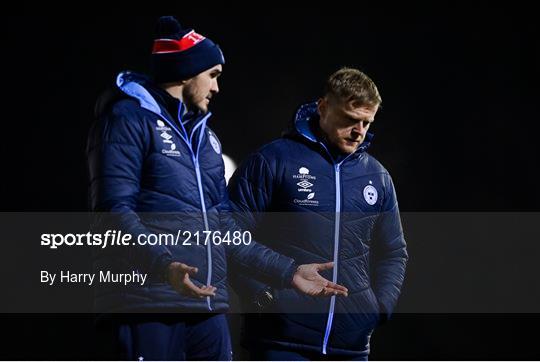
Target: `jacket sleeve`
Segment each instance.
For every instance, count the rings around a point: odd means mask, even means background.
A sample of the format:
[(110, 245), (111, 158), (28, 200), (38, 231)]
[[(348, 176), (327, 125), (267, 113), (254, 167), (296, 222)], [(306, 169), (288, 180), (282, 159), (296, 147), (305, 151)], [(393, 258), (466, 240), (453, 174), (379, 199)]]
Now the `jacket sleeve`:
[[(108, 113), (98, 119), (89, 132), (87, 151), (90, 181), (89, 188), (89, 194), (92, 211), (97, 213), (98, 223), (102, 228), (106, 226), (120, 229), (132, 235), (134, 241), (141, 234), (147, 234), (151, 233), (142, 223), (135, 210), (140, 190), (143, 164), (148, 148), (149, 135), (145, 131), (140, 122), (140, 115), (124, 101), (114, 106)], [(133, 265), (142, 270), (162, 276), (167, 266), (171, 261), (171, 254), (166, 246), (148, 246), (132, 245), (121, 251), (127, 253), (127, 258)]]
[[(269, 166), (263, 156), (257, 153), (249, 157), (236, 171), (229, 183), (229, 190), (230, 200), (225, 203), (234, 214), (234, 220), (229, 217), (229, 222), (236, 220), (239, 227), (251, 231), (255, 229), (262, 213), (268, 210), (271, 198), (274, 179)], [(288, 287), (296, 268), (293, 260), (275, 252), (259, 244), (251, 251), (260, 255), (266, 254), (271, 255), (271, 260), (283, 260), (281, 267), (275, 262), (275, 266), (281, 268), (282, 273), (287, 269), (287, 283), (279, 285), (272, 283), (266, 278), (254, 278), (260, 266), (253, 263), (250, 268), (235, 255), (229, 267), (229, 281), (231, 286), (244, 301), (252, 302), (257, 294), (269, 287)], [(240, 251), (244, 254), (251, 252), (247, 249)], [(265, 255), (262, 259), (268, 259)]]
[(398, 206), (397, 199), (393, 183), (389, 175), (385, 177), (385, 191), (382, 209), (375, 226), (372, 260), (372, 268), (374, 277), (373, 288), (380, 307), (381, 316), (381, 320), (388, 319), (391, 315), (399, 297), (405, 274), (406, 265), (408, 257)]

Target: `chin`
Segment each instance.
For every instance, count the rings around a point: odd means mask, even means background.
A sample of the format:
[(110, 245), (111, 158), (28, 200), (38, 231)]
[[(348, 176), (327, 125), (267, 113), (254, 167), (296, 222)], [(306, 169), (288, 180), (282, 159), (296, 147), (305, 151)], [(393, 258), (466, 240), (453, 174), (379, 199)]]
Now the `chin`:
[(340, 146), (340, 151), (343, 153), (347, 154), (351, 154), (355, 152), (357, 148), (355, 147), (348, 147), (342, 146), (341, 148)]
[(204, 104), (198, 104), (197, 107), (201, 112), (205, 114), (206, 113), (208, 112), (208, 106)]

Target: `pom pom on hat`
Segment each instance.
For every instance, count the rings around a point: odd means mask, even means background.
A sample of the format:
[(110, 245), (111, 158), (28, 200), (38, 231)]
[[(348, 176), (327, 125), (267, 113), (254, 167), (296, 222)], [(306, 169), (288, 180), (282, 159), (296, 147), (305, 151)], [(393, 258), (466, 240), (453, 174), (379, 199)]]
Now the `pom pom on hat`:
[(166, 38), (175, 39), (180, 39), (186, 33), (182, 31), (181, 24), (172, 16), (163, 16), (159, 18), (157, 26), (156, 33), (158, 39), (168, 39)]

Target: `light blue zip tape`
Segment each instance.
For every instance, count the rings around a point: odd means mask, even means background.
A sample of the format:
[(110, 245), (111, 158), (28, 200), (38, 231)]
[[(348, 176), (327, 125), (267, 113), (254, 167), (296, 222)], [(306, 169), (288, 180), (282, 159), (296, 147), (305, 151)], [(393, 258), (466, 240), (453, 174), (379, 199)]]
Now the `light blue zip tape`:
[[(198, 159), (199, 152), (202, 141), (205, 135), (204, 129), (205, 129), (207, 120), (211, 115), (211, 111), (200, 121), (193, 127), (191, 136), (188, 135), (182, 121), (183, 103), (180, 101), (177, 117), (183, 132), (178, 129), (174, 123), (161, 113), (161, 110), (154, 99), (144, 87), (135, 82), (130, 82), (123, 79), (130, 73), (120, 73), (117, 77), (116, 82), (117, 86), (125, 93), (138, 99), (141, 103), (142, 107), (158, 115), (165, 120), (178, 135), (187, 146), (190, 152), (195, 169), (202, 211), (205, 228), (209, 232), (209, 228), (201, 176)], [(212, 266), (211, 243), (207, 243), (207, 263), (208, 267), (207, 280), (207, 285), (211, 285), (212, 271)], [(192, 145), (192, 138), (198, 127), (201, 127), (196, 153), (193, 152)], [(209, 295), (207, 301), (208, 308), (211, 312), (212, 309)]]
[[(337, 282), (338, 259), (339, 245), (340, 223), (341, 199), (340, 174), (340, 167), (341, 163), (339, 163), (334, 166), (335, 170), (336, 198), (336, 212), (335, 221), (334, 244), (334, 251), (333, 260), (334, 264), (333, 269), (333, 275), (332, 279), (333, 283)], [(329, 337), (331, 330), (333, 319), (335, 307), (336, 296), (334, 294), (331, 299), (328, 318), (322, 348), (322, 353), (326, 355), (327, 353), (327, 346)]]

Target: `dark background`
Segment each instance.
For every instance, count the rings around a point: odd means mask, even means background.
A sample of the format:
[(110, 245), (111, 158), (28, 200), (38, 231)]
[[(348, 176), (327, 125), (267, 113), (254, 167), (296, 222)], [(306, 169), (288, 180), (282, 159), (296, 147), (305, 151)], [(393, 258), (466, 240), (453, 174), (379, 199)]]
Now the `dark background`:
[[(392, 173), (402, 212), (539, 212), (540, 193), (537, 186), (539, 155), (538, 127), (539, 33), (534, 10), (520, 6), (459, 6), (440, 4), (435, 7), (410, 6), (398, 8), (367, 6), (357, 9), (317, 5), (302, 11), (275, 7), (258, 9), (201, 7), (171, 11), (183, 24), (216, 41), (224, 51), (226, 62), (220, 82), (221, 92), (211, 105), (213, 115), (210, 125), (220, 137), (224, 152), (238, 161), (263, 144), (279, 136), (299, 104), (319, 97), (324, 79), (341, 66), (359, 67), (374, 79), (382, 95), (383, 106), (372, 129), (376, 136), (370, 152)], [(114, 82), (115, 73), (124, 69), (146, 71), (157, 14), (142, 16), (120, 14), (88, 18), (51, 16), (2, 16), (2, 143), (1, 211), (86, 211), (87, 178), (84, 147), (96, 97)], [(402, 314), (373, 334), (371, 359), (539, 359), (536, 343), (539, 314)], [(2, 319), (3, 339), (0, 359), (92, 359), (94, 354), (92, 319), (84, 315), (27, 315), (4, 315)], [(505, 298), (538, 298), (538, 277), (522, 267), (536, 262), (539, 251), (537, 240), (500, 240), (463, 257), (480, 263), (498, 260), (508, 269), (502, 287), (517, 279), (524, 281), (519, 289), (508, 291)], [(408, 234), (411, 257), (402, 303), (407, 303), (408, 290), (434, 284), (444, 291), (445, 283), (432, 283), (431, 266), (445, 257), (431, 253), (438, 248), (436, 236), (427, 248)], [(508, 260), (501, 245), (516, 243), (516, 249), (528, 250), (526, 255)], [(460, 273), (460, 259), (444, 264)], [(474, 243), (466, 234), (457, 243)], [(231, 316), (235, 331), (239, 320)], [(237, 357), (246, 358), (237, 347)]]

